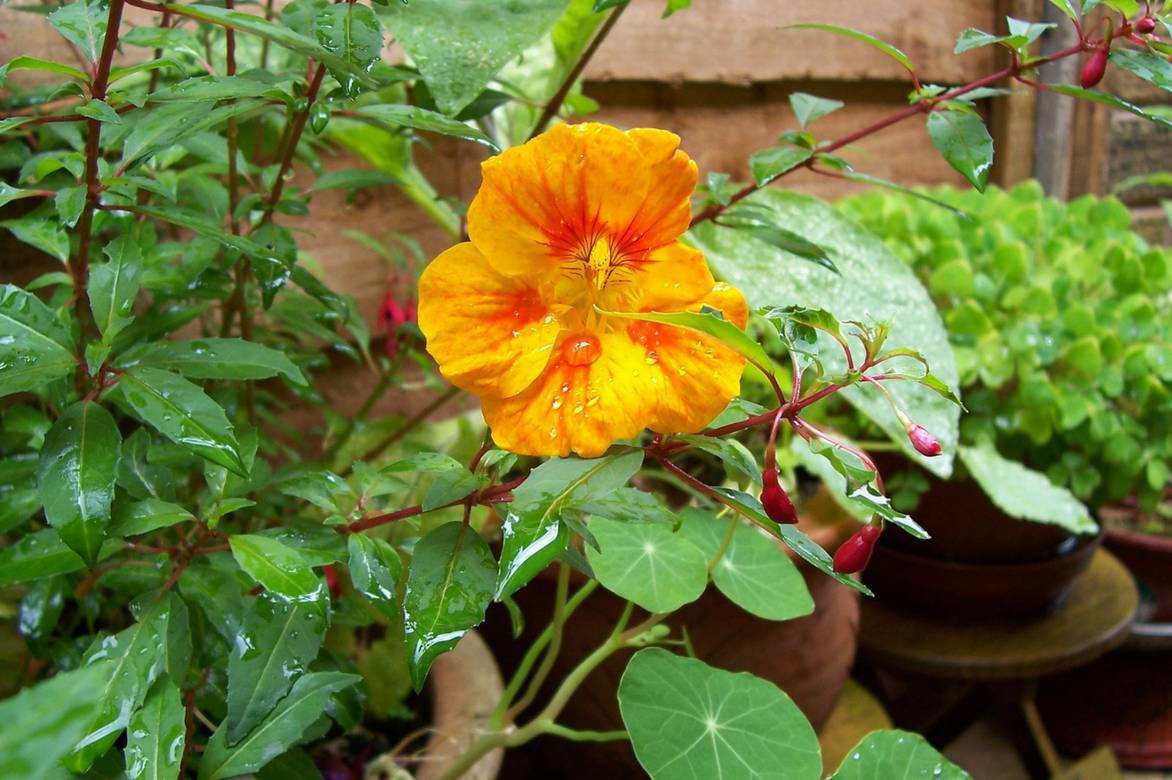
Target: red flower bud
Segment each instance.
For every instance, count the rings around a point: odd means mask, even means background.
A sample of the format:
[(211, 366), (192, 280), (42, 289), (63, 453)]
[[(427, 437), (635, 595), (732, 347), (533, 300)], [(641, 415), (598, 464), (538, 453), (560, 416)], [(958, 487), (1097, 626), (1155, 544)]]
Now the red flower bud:
[(402, 325), (417, 321), (417, 304), (409, 298), (403, 305), (396, 298), (393, 289), (388, 289), (379, 311), (379, 319), (385, 329), (385, 343), (388, 356), (393, 358), (397, 354), (399, 346), (398, 339), (398, 332)]
[(860, 572), (864, 569), (869, 561), (875, 545), (882, 531), (882, 525), (878, 523), (866, 525), (850, 537), (836, 550), (833, 560), (833, 570), (842, 574), (848, 574)]
[(1080, 85), (1085, 89), (1090, 89), (1099, 83), (1105, 75), (1109, 54), (1107, 48), (1099, 48), (1094, 51), (1083, 66), (1080, 76)]
[(323, 567), (323, 573), (327, 586), (332, 597), (336, 599), (341, 596), (342, 590), (336, 570), (332, 564), (328, 564)]
[(909, 423), (906, 430), (909, 439), (917, 451), (924, 456), (930, 457), (939, 456), (942, 452), (942, 447), (932, 434), (920, 425), (913, 423)]
[(1153, 33), (1156, 29), (1157, 25), (1156, 19), (1149, 16), (1145, 16), (1137, 21), (1134, 25), (1134, 30), (1138, 33), (1145, 35)]
[(766, 513), (771, 519), (780, 524), (795, 524), (798, 520), (796, 509), (785, 491), (781, 486), (778, 479), (778, 471), (774, 466), (764, 470), (762, 476), (763, 488), (760, 499)]

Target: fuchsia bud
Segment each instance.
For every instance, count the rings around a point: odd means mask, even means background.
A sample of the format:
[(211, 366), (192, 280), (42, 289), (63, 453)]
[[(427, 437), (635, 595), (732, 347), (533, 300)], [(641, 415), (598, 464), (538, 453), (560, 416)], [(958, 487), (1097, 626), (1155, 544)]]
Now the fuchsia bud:
[(852, 535), (836, 550), (833, 560), (833, 571), (843, 574), (850, 574), (860, 572), (865, 568), (872, 554), (874, 546), (882, 531), (882, 523), (867, 524)]
[(395, 290), (389, 286), (379, 311), (379, 319), (385, 329), (385, 343), (388, 356), (393, 358), (397, 354), (399, 346), (398, 332), (403, 325), (417, 320), (417, 305), (414, 300), (408, 299), (402, 304), (395, 298)]
[(798, 520), (796, 509), (785, 491), (780, 485), (778, 477), (778, 470), (771, 466), (764, 470), (762, 476), (763, 489), (760, 498), (763, 507), (770, 518), (780, 524), (795, 524)]
[(1107, 48), (1099, 48), (1094, 51), (1083, 66), (1080, 76), (1080, 85), (1085, 89), (1089, 89), (1097, 85), (1103, 78), (1106, 70), (1109, 54)]
[(335, 568), (332, 564), (328, 564), (323, 567), (323, 574), (329, 591), (332, 597), (336, 599), (342, 595), (342, 588)]
[(916, 450), (922, 455), (929, 457), (934, 457), (942, 454), (942, 447), (932, 434), (923, 427), (914, 423), (908, 423), (906, 430), (909, 439)]
[(1157, 24), (1156, 19), (1149, 16), (1145, 16), (1134, 23), (1134, 30), (1138, 33), (1144, 35), (1151, 34), (1156, 30)]

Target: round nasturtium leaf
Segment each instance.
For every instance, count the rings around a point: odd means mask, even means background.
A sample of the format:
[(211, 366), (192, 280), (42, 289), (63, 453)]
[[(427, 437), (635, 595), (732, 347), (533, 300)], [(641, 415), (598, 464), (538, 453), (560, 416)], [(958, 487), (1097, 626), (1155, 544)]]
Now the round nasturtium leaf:
[(599, 550), (587, 545), (586, 552), (588, 560), (598, 580), (605, 588), (651, 612), (671, 612), (701, 597), (707, 583), (707, 560), (698, 548), (682, 534), (663, 524), (625, 522), (596, 516), (590, 520), (589, 529), (598, 542)]

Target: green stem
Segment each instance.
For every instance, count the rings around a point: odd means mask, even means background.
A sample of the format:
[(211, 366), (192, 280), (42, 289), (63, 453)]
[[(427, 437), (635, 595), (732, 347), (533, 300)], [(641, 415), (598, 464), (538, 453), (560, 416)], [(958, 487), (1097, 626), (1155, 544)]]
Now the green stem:
[(624, 740), (628, 740), (629, 736), (626, 730), (603, 731), (585, 730), (574, 729), (554, 723), (548, 723), (543, 728), (543, 733), (552, 735), (576, 742), (600, 742)]
[(505, 722), (511, 722), (532, 703), (553, 666), (560, 651), (564, 625), (570, 571), (570, 567), (564, 563), (559, 563), (558, 577), (553, 617), (550, 626), (552, 630), (546, 651), (540, 665), (531, 677), (523, 695), (505, 714)]

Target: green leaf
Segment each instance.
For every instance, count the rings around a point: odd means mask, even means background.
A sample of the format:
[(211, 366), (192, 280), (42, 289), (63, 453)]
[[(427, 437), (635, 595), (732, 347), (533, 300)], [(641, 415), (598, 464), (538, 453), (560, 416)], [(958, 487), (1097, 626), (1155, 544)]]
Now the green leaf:
[(691, 7), (692, 0), (667, 0), (664, 11), (663, 12), (661, 18), (668, 18), (677, 12)]
[(238, 634), (234, 635), (228, 662), (227, 714), (221, 727), (228, 745), (234, 745), (266, 717), (286, 694), (317, 656), (323, 642), (328, 624), (324, 593), (316, 600), (292, 601), (264, 594), (250, 601)]
[(1172, 120), (1144, 109), (1136, 105), (1110, 94), (1093, 90), (1087, 90), (1068, 85), (1054, 84), (1046, 86), (1048, 90), (1106, 105), (1132, 113), (1166, 128), (1172, 128)]
[(334, 189), (354, 190), (364, 188), (401, 184), (401, 179), (381, 171), (362, 169), (342, 169), (325, 173), (316, 179), (313, 186), (313, 191), (320, 191)]
[(198, 455), (243, 477), (248, 473), (232, 428), (222, 408), (197, 386), (173, 373), (143, 366), (131, 368), (121, 375), (113, 397), (122, 406), (168, 438)]
[(435, 658), (453, 648), (468, 630), (481, 622), (492, 599), (496, 580), (496, 565), (488, 546), (474, 530), (461, 523), (447, 523), (432, 530), (415, 545), (404, 598), (404, 626), (409, 668), (415, 691), (420, 690)]
[(9, 229), (17, 239), (55, 258), (63, 263), (67, 262), (70, 254), (70, 246), (68, 237), (63, 228), (52, 220), (29, 216), (0, 222), (0, 226)]
[(1172, 91), (1172, 64), (1164, 57), (1151, 52), (1128, 48), (1116, 48), (1110, 52), (1110, 61), (1114, 64), (1127, 70), (1138, 77), (1164, 90)]
[(587, 546), (586, 555), (598, 581), (607, 589), (653, 613), (670, 612), (701, 597), (707, 583), (707, 562), (699, 548), (684, 535), (663, 524), (622, 522), (594, 516), (588, 527), (597, 540), (600, 550)]
[(716, 457), (733, 470), (739, 473), (750, 481), (760, 484), (762, 476), (760, 467), (757, 463), (755, 456), (745, 446), (735, 439), (701, 435), (697, 434), (685, 434), (674, 437)]
[(96, 562), (110, 517), (122, 437), (111, 414), (97, 403), (82, 400), (66, 408), (46, 436), (37, 471), (38, 484), (47, 520), (59, 533), (63, 541), (89, 565)]
[[(736, 516), (720, 517), (696, 508), (688, 508), (681, 513), (682, 533), (699, 548), (706, 562), (721, 554), (711, 572), (714, 584), (731, 601), (753, 615), (767, 620), (784, 621), (813, 613), (814, 605), (803, 577), (777, 540), (746, 524)], [(720, 552), (731, 527), (732, 535), (726, 547)]]
[(169, 679), (161, 679), (152, 689), (143, 705), (131, 718), (128, 730), (127, 744), (124, 750), (126, 776), (128, 780), (177, 780), (186, 739), (185, 717), (186, 713), (179, 688)]
[(85, 562), (62, 541), (58, 533), (52, 529), (45, 529), (23, 536), (19, 541), (0, 548), (0, 588), (11, 584), (32, 581), (60, 574), (70, 573), (85, 568)]
[(321, 582), (307, 561), (297, 550), (269, 537), (252, 534), (237, 534), (228, 538), (232, 553), (241, 568), (268, 591), (291, 600), (311, 598), (321, 589)]
[(95, 642), (86, 660), (87, 665), (99, 665), (106, 668), (98, 698), (98, 707), (86, 733), (77, 744), (75, 751), (66, 761), (67, 768), (76, 773), (83, 773), (112, 746), (129, 724), (132, 713), (142, 704), (151, 686), (164, 669), (164, 655), (162, 651), (167, 633), (172, 600), (179, 598), (170, 593), (167, 598), (158, 599), (142, 616), (140, 621), (112, 636)]
[(970, 775), (952, 763), (935, 749), (922, 736), (904, 731), (892, 730), (873, 731), (863, 738), (847, 755), (830, 780), (884, 780), (897, 777), (907, 780), (971, 780)]
[(1073, 21), (1078, 20), (1080, 15), (1072, 0), (1049, 0), (1049, 2), (1060, 10), (1064, 14)]
[(133, 304), (139, 289), (142, 266), (142, 259), (138, 237), (133, 234), (123, 234), (105, 246), (103, 251), (109, 259), (107, 263), (94, 265), (91, 269), (89, 296), (94, 316), (105, 343), (109, 343), (121, 330), (133, 320)]
[(303, 675), (296, 682), (286, 697), (280, 700), (264, 720), (243, 739), (230, 747), (227, 741), (227, 728), (219, 728), (209, 741), (199, 765), (198, 780), (224, 780), (257, 771), (290, 747), (301, 741), (307, 729), (321, 718), (333, 694), (362, 681), (362, 676), (337, 672), (317, 672)]
[(5, 725), (0, 731), (0, 777), (24, 780), (53, 780), (62, 777), (61, 759), (68, 754), (86, 732), (96, 710), (100, 687), (109, 675), (111, 663), (93, 665), (58, 674), (46, 681), (23, 689), (14, 696), (0, 702), (0, 721)]
[(801, 165), (813, 156), (813, 150), (799, 147), (788, 146), (786, 147), (773, 147), (757, 151), (750, 158), (749, 163), (751, 172), (757, 185), (764, 186), (780, 176)]
[(594, 459), (551, 459), (532, 470), (528, 479), (517, 488), (502, 530), (502, 543), (496, 594), (498, 600), (509, 596), (557, 558), (566, 545), (570, 535), (565, 523), (560, 520), (563, 511), (605, 498), (619, 490), (638, 472), (643, 460), (642, 450)]
[(69, 227), (76, 225), (84, 208), (86, 199), (86, 191), (84, 187), (80, 186), (66, 187), (58, 191), (54, 197), (54, 204), (62, 225)]
[(986, 443), (979, 446), (961, 446), (959, 455), (970, 475), (982, 488), (993, 503), (1002, 511), (1014, 518), (1060, 526), (1071, 533), (1084, 534), (1095, 533), (1099, 529), (1084, 506), (1066, 489), (1055, 485), (1043, 474), (1001, 456), (991, 444)]
[(166, 8), (181, 15), (251, 34), (308, 57), (330, 69), (333, 74), (341, 73), (367, 87), (374, 88), (379, 85), (362, 69), (357, 67), (344, 57), (333, 52), (311, 39), (285, 26), (268, 21), (257, 15), (201, 4), (175, 5), (167, 4)]
[(98, 62), (105, 36), (107, 24), (107, 5), (99, 0), (76, 0), (71, 3), (60, 7), (48, 15), (48, 20), (57, 31), (80, 50), (81, 54), (92, 63)]
[(994, 35), (975, 28), (968, 28), (959, 33), (953, 54), (961, 54), (971, 50), (997, 44), (1009, 40), (1011, 36), (1005, 35)]
[(981, 117), (970, 111), (938, 109), (929, 114), (927, 124), (929, 136), (950, 166), (960, 173), (979, 191), (984, 192), (993, 162), (993, 141)]
[(109, 104), (102, 100), (92, 99), (77, 108), (77, 113), (83, 116), (102, 122), (106, 122), (112, 124), (123, 124), (123, 119)]
[(437, 104), (445, 114), (454, 115), (474, 100), (504, 65), (514, 59), (549, 30), (568, 5), (568, 0), (529, 0), (523, 3), (486, 3), (479, 0), (414, 0), (409, 4), (391, 3), (386, 9), (384, 17), (397, 42), (403, 47), (426, 81)]
[(841, 172), (845, 178), (902, 193), (909, 196), (935, 205), (963, 218), (970, 218), (969, 214), (937, 198), (920, 190), (905, 186), (895, 182), (868, 174), (850, 170)]
[[(233, 117), (237, 117), (258, 110), (265, 104), (261, 99), (246, 99), (212, 108), (193, 110), (192, 106), (184, 103), (164, 104), (160, 106), (151, 106), (131, 112), (124, 117), (131, 129), (122, 143), (122, 157), (120, 167), (125, 168), (135, 161), (161, 151), (174, 149), (179, 141), (205, 130), (209, 130)], [(157, 210), (164, 214), (171, 211)], [(196, 8), (193, 4), (184, 8)]]
[(123, 354), (117, 362), (117, 366), (124, 369), (139, 365), (173, 371), (193, 379), (256, 380), (282, 375), (297, 385), (306, 386), (308, 382), (302, 371), (281, 352), (270, 347), (236, 338), (203, 338), (189, 341), (160, 341), (141, 345)]
[(373, 601), (376, 607), (396, 623), (400, 615), (395, 607), (398, 598), (398, 584), (401, 576), (402, 564), (397, 552), (385, 541), (360, 534), (350, 534), (348, 544), (350, 577), (355, 589)]
[(755, 216), (747, 220), (738, 217), (740, 212), (736, 207), (714, 222), (719, 225), (736, 229), (769, 246), (774, 247), (788, 253), (814, 262), (832, 272), (839, 273), (838, 269), (824, 248), (793, 232), (763, 221)]
[(358, 114), (394, 128), (405, 127), (437, 133), (479, 143), (494, 152), (500, 152), (499, 148), (492, 139), (472, 126), (435, 112), (414, 106), (402, 104), (387, 104), (383, 105), (366, 106), (356, 110)]
[[(851, 320), (890, 323), (888, 348), (912, 348), (922, 353), (930, 363), (934, 374), (951, 387), (959, 385), (953, 351), (934, 303), (913, 272), (880, 241), (837, 213), (833, 208), (809, 196), (766, 189), (745, 200), (774, 214), (775, 223), (801, 225), (803, 234), (826, 249), (842, 273), (835, 275), (778, 249), (764, 245), (736, 230), (702, 222), (688, 234), (691, 243), (704, 252), (717, 275), (745, 292), (750, 308), (798, 306), (807, 309), (825, 309), (843, 323)], [(927, 460), (915, 452), (889, 404), (874, 388), (849, 387), (841, 394), (876, 423), (911, 457), (932, 472), (946, 478), (951, 472), (953, 455), (958, 439), (959, 408), (932, 391), (909, 382), (892, 382), (886, 387), (909, 417), (933, 432), (944, 448), (944, 454)], [(819, 358), (828, 371), (843, 373), (846, 368), (841, 347), (830, 337), (818, 338)]]
[(696, 659), (677, 656), (661, 648), (647, 648), (633, 655), (619, 683), (618, 702), (637, 759), (653, 780), (711, 780), (715, 778), (769, 778), (779, 780), (810, 780), (821, 775), (821, 754), (815, 731), (792, 700), (772, 683), (752, 675), (715, 669)]
[[(15, 56), (0, 68), (0, 82), (4, 79), (8, 73), (18, 70), (34, 70), (64, 75), (82, 82), (88, 82), (88, 76), (81, 70), (71, 66), (26, 55)], [(1, 189), (7, 185), (0, 185)]]
[(903, 52), (894, 46), (866, 33), (849, 28), (835, 25), (807, 23), (784, 26), (780, 29), (807, 29), (825, 31), (851, 38), (864, 43), (880, 51), (898, 62), (910, 72), (914, 73), (915, 69), (909, 57)]
[(807, 125), (820, 118), (841, 109), (845, 104), (841, 101), (822, 98), (807, 93), (797, 92), (789, 95), (789, 101), (801, 128), (806, 129)]
[(323, 48), (345, 61), (349, 65), (346, 70), (331, 69), (331, 73), (342, 86), (345, 93), (350, 96), (356, 95), (358, 84), (352, 73), (367, 73), (379, 61), (383, 40), (382, 25), (370, 6), (349, 3), (328, 5), (314, 16), (313, 29), (317, 39)]
[[(273, 76), (266, 78), (254, 78), (249, 75), (223, 76), (213, 76), (209, 75), (185, 79), (150, 94), (150, 103), (211, 103), (223, 100), (234, 100), (243, 98), (278, 97), (282, 94), (282, 87), (288, 80)], [(180, 108), (170, 107), (166, 110), (169, 116), (180, 113)]]
[(52, 310), (33, 295), (13, 285), (0, 285), (0, 396), (26, 391), (38, 391), (47, 383), (70, 374), (76, 366), (75, 346), (69, 333), (56, 318)]

